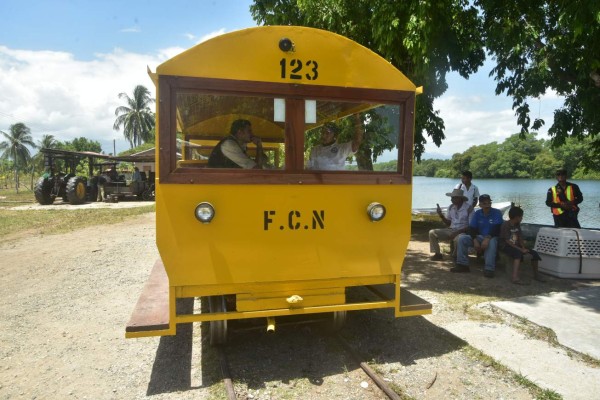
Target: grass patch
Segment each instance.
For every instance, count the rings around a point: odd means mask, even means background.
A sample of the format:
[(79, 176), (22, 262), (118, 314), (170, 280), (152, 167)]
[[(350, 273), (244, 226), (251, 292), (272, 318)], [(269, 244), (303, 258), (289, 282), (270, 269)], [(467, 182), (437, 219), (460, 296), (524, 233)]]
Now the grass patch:
[(535, 399), (542, 400), (561, 400), (563, 396), (551, 390), (541, 388), (521, 374), (512, 372), (510, 369), (497, 362), (491, 357), (471, 346), (465, 346), (464, 351), (467, 356), (482, 363), (483, 364), (492, 367), (492, 368), (505, 376), (509, 376), (519, 385), (528, 389)]
[(25, 211), (0, 208), (0, 236), (4, 239), (3, 241), (21, 237), (24, 233), (31, 234), (52, 234), (63, 233), (90, 226), (105, 224), (113, 224), (121, 222), (131, 217), (155, 211), (155, 205), (152, 203), (147, 206), (128, 208), (113, 209), (109, 208), (69, 210), (31, 210)]
[(35, 203), (35, 198), (34, 193), (28, 190), (21, 190), (18, 194), (13, 190), (0, 190), (0, 208), (13, 207), (19, 204)]

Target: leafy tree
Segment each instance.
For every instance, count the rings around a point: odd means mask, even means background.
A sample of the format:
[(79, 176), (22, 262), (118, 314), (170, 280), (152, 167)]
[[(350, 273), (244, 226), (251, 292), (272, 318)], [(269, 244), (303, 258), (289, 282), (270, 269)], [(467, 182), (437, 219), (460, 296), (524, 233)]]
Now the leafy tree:
[(542, 142), (542, 150), (536, 157), (533, 162), (532, 174), (534, 178), (541, 179), (553, 177), (556, 171), (560, 166), (560, 161), (555, 159), (553, 155), (550, 150), (550, 143)]
[(83, 151), (87, 151), (101, 153), (102, 149), (100, 142), (93, 140), (88, 139), (84, 137), (74, 138), (72, 141), (66, 141), (63, 145), (59, 146), (65, 150), (82, 152)]
[[(58, 148), (62, 145), (53, 135), (49, 134), (44, 134), (41, 139), (37, 141), (36, 147), (40, 149), (45, 148), (53, 149)], [(34, 164), (35, 162), (36, 169), (40, 170), (43, 169), (44, 158), (42, 153), (38, 152), (33, 158)]]
[(60, 143), (54, 136), (49, 134), (45, 134), (40, 141), (39, 139), (36, 145), (37, 148), (48, 148), (52, 149), (54, 148), (58, 148), (58, 147)]
[(118, 155), (121, 156), (131, 155), (140, 152), (151, 149), (151, 148), (155, 147), (155, 144), (150, 142), (151, 143), (145, 143), (137, 147), (120, 152)]
[(415, 156), (418, 161), (424, 151), (427, 135), (439, 146), (444, 138), (444, 122), (432, 105), (434, 100), (447, 90), (446, 74), (453, 70), (466, 78), (484, 62), (483, 39), (481, 33), (481, 23), (476, 9), (464, 0), (312, 0), (255, 0), (250, 9), (254, 19), (258, 22), (267, 25), (300, 25), (326, 29), (348, 37), (378, 53), (400, 70), (418, 86), (424, 86), (424, 93), (417, 97), (416, 113)]
[[(551, 151), (554, 159), (557, 160), (553, 163), (556, 167), (568, 169), (567, 170), (571, 176), (576, 170), (581, 166), (582, 168), (582, 161), (590, 157), (590, 145), (591, 139), (587, 138), (583, 140), (579, 140), (574, 138), (568, 138), (563, 146), (556, 148), (552, 148)], [(553, 174), (557, 168), (554, 168)]]
[(507, 178), (511, 177), (520, 178), (533, 178), (533, 162), (538, 154), (542, 151), (542, 144), (536, 140), (535, 135), (530, 133), (523, 137), (519, 134), (515, 134), (506, 139), (503, 143), (498, 146), (498, 151), (496, 159), (490, 166), (490, 171), (491, 177), (502, 178)]
[(456, 71), (465, 78), (482, 65), (484, 47), (496, 64), (490, 74), (497, 82), (496, 94), (504, 93), (513, 98), (513, 105), (522, 134), (538, 130), (546, 121), (531, 118), (528, 99), (540, 97), (551, 90), (565, 99), (564, 105), (555, 111), (553, 121), (548, 131), (552, 139), (550, 144), (554, 149), (564, 144), (569, 136), (579, 139), (590, 137), (590, 156), (582, 160), (584, 167), (589, 170), (600, 169), (600, 81), (600, 3), (596, 0), (540, 0), (508, 2), (501, 0), (442, 0), (435, 2), (431, 0), (255, 0), (250, 9), (255, 20), (267, 25), (284, 24), (304, 25), (330, 30), (346, 36), (377, 52), (406, 74), (415, 84), (424, 86), (425, 93), (417, 98), (415, 155), (418, 162), (426, 141), (425, 132), (438, 147), (444, 137), (444, 123), (431, 103), (446, 90), (445, 76), (448, 71)]
[(564, 106), (554, 112), (554, 120), (548, 132), (552, 139), (552, 147), (557, 147), (564, 144), (569, 136), (579, 139), (589, 136), (593, 139), (589, 144), (594, 150), (594, 156), (583, 161), (589, 168), (598, 168), (600, 156), (600, 112), (600, 24), (600, 3), (596, 0), (540, 0), (507, 2), (503, 0), (476, 0), (474, 4), (482, 10), (486, 47), (497, 64), (490, 74), (497, 81), (496, 94), (505, 93), (513, 98), (513, 107), (523, 134), (531, 129), (536, 131), (546, 122), (540, 119), (531, 120), (528, 99), (542, 96), (550, 90), (565, 98)]
[(393, 161), (389, 161), (381, 163), (374, 164), (374, 170), (377, 171), (387, 171), (392, 172), (397, 171), (397, 161), (395, 160), (391, 160)]
[(422, 161), (418, 164), (414, 165), (413, 172), (413, 176), (418, 176), (435, 177), (437, 171), (442, 170), (451, 170), (452, 166), (450, 160), (428, 159)]
[(9, 127), (9, 134), (2, 131), (0, 133), (7, 140), (0, 142), (0, 149), (3, 153), (0, 157), (4, 159), (9, 159), (13, 161), (14, 175), (16, 190), (18, 194), (19, 186), (19, 167), (25, 167), (30, 160), (31, 159), (30, 152), (27, 146), (34, 148), (35, 144), (32, 139), (30, 129), (23, 123), (17, 123)]
[(138, 146), (143, 142), (153, 141), (154, 138), (152, 134), (155, 123), (155, 118), (150, 106), (154, 101), (150, 96), (149, 90), (141, 85), (134, 87), (133, 97), (131, 98), (125, 93), (119, 93), (119, 99), (125, 99), (127, 105), (117, 107), (115, 111), (116, 119), (112, 129), (119, 131), (122, 126), (125, 139), (129, 141), (131, 148)]

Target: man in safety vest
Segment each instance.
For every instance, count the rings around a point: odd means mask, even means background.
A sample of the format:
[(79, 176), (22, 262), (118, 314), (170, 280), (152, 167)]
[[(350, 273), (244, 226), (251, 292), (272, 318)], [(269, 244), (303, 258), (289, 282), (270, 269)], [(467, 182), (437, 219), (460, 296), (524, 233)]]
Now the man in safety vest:
[(583, 200), (583, 196), (578, 186), (567, 181), (567, 171), (564, 169), (558, 169), (556, 173), (558, 183), (547, 191), (546, 205), (551, 208), (554, 220), (555, 227), (562, 227), (581, 228), (578, 219), (579, 208), (578, 206)]

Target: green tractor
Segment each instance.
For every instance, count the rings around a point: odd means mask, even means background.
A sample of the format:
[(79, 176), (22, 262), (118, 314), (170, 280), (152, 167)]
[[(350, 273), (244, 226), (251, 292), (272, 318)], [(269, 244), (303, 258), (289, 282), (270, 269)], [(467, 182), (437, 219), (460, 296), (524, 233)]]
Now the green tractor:
[[(51, 149), (43, 149), (39, 150), (44, 154), (44, 163), (46, 172), (43, 175), (37, 182), (34, 188), (35, 197), (37, 202), (42, 205), (48, 205), (53, 203), (57, 197), (62, 198), (63, 202), (67, 202), (73, 205), (82, 204), (86, 201), (88, 193), (87, 178), (85, 177), (76, 175), (76, 168), (81, 161), (90, 156), (67, 151)], [(58, 168), (69, 172), (56, 172)]]

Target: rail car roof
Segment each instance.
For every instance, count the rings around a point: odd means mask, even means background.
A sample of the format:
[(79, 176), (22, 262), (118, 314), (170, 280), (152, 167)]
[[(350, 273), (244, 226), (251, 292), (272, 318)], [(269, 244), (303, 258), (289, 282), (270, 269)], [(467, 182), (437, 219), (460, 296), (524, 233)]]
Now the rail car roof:
[[(278, 67), (282, 57), (286, 56), (304, 60), (317, 60), (319, 64), (320, 80), (304, 81), (300, 84), (412, 91), (420, 91), (406, 76), (389, 62), (369, 49), (347, 38), (331, 32), (314, 28), (291, 26), (264, 26), (245, 29), (229, 33), (210, 39), (191, 48), (168, 60), (157, 67), (156, 74), (150, 73), (156, 84), (156, 75), (167, 75), (257, 81), (299, 83), (290, 79), (282, 80)], [(281, 38), (288, 38), (294, 43), (294, 51), (285, 53), (278, 48)]]

